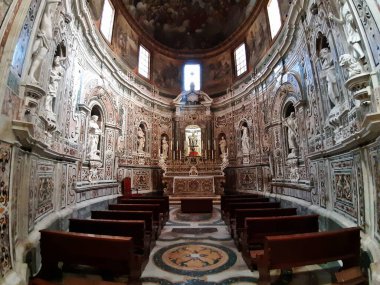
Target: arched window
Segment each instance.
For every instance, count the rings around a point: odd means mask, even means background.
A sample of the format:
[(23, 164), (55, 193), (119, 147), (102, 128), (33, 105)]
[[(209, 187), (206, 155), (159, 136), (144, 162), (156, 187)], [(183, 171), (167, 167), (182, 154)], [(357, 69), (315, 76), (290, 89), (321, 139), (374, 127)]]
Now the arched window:
[(246, 48), (245, 43), (242, 43), (239, 47), (235, 49), (234, 54), (235, 64), (236, 72), (236, 76), (240, 76), (242, 74), (247, 71), (247, 67)]
[(141, 44), (139, 47), (139, 53), (138, 70), (139, 74), (149, 79), (150, 77), (150, 54), (148, 50), (144, 47)]
[(112, 36), (113, 24), (114, 22), (115, 10), (110, 1), (111, 0), (105, 0), (104, 2), (101, 20), (100, 29), (101, 32), (105, 38), (108, 42), (111, 42)]
[(189, 91), (193, 90), (196, 91), (200, 90), (201, 86), (200, 85), (200, 64), (185, 64), (184, 69), (184, 89), (185, 91)]
[(278, 0), (269, 0), (268, 4), (267, 5), (267, 9), (270, 27), (272, 39), (276, 36), (280, 29), (282, 24), (281, 21), (281, 16), (279, 7)]

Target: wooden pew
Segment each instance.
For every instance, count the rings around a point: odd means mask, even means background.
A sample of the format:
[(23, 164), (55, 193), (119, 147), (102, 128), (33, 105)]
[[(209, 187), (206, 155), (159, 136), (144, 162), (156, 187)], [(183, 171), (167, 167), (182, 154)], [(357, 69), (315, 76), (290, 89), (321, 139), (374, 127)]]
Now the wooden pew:
[(270, 208), (280, 208), (280, 202), (249, 202), (245, 203), (231, 203), (227, 205), (228, 209), (228, 211), (226, 214), (226, 224), (229, 226), (233, 223), (235, 222), (235, 213), (236, 209), (249, 209)]
[(237, 200), (243, 200), (248, 199), (246, 200), (255, 199), (264, 199), (262, 200), (257, 200), (257, 202), (264, 202), (269, 201), (269, 198), (265, 197), (260, 197), (256, 195), (244, 195), (240, 196), (234, 195), (235, 196), (230, 196), (224, 197), (226, 196), (221, 196), (221, 210), (223, 214), (227, 206), (226, 205), (232, 200), (236, 200), (237, 202), (241, 202)]
[(149, 198), (136, 199), (140, 197), (136, 197), (131, 199), (126, 197), (118, 197), (117, 202), (118, 200), (118, 204), (158, 204), (160, 205), (159, 210), (162, 215), (163, 224), (167, 223), (166, 222), (169, 218), (169, 201), (168, 199), (158, 198)]
[(91, 211), (91, 219), (100, 219), (123, 220), (144, 220), (145, 224), (145, 232), (150, 235), (151, 245), (151, 249), (155, 245), (155, 241), (157, 234), (157, 230), (153, 223), (153, 213), (150, 211), (128, 211), (108, 210), (104, 210), (100, 211)]
[(301, 216), (278, 216), (254, 218), (245, 218), (245, 227), (243, 232), (240, 236), (240, 242), (242, 250), (242, 255), (249, 268), (252, 270), (256, 267), (256, 255), (262, 253), (262, 250), (265, 236), (305, 233), (312, 232), (318, 232), (319, 228), (318, 215), (305, 215)]
[(231, 228), (230, 230), (233, 234), (234, 239), (237, 246), (240, 251), (240, 237), (242, 233), (247, 227), (245, 223), (246, 219), (250, 217), (251, 218), (265, 217), (278, 216), (288, 216), (297, 215), (297, 208), (266, 208), (262, 209), (235, 209), (235, 223), (231, 224)]
[(157, 229), (156, 234), (156, 239), (157, 239), (161, 231), (163, 222), (161, 218), (160, 212), (159, 209), (159, 204), (109, 204), (108, 208), (111, 210), (132, 211), (151, 211), (153, 214), (153, 223)]
[(292, 267), (296, 267), (315, 264), (320, 264), (333, 261), (341, 260), (343, 263), (343, 269), (345, 269), (359, 265), (360, 257), (360, 227), (346, 228), (333, 231), (287, 235), (271, 236), (266, 236), (264, 240), (264, 249), (262, 253), (257, 255), (257, 265), (259, 273), (259, 284), (270, 284), (270, 269), (287, 269)]
[(150, 234), (145, 232), (145, 220), (121, 220), (99, 219), (85, 220), (87, 219), (69, 219), (69, 231), (72, 232), (88, 233), (104, 235), (127, 236), (132, 237), (133, 239), (135, 249), (135, 253), (143, 255), (146, 260), (149, 256), (150, 250)]
[(62, 261), (65, 266), (70, 265), (88, 265), (93, 267), (98, 270), (101, 274), (105, 273), (115, 275), (128, 275), (128, 279), (136, 283), (141, 275), (142, 270), (141, 263), (142, 257), (133, 253), (134, 249), (133, 243), (133, 239), (129, 237), (99, 235), (58, 231), (40, 230), (41, 236), (40, 242), (41, 252), (41, 260), (42, 266), (38, 276), (43, 279), (49, 279), (55, 276), (58, 271), (58, 263)]

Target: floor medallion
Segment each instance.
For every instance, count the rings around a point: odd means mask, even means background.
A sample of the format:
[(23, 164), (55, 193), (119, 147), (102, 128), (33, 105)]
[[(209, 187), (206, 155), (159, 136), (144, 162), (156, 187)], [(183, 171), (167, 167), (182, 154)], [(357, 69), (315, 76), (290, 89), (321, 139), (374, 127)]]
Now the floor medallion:
[(200, 276), (213, 274), (221, 272), (229, 268), (235, 264), (237, 258), (235, 253), (233, 251), (226, 247), (218, 245), (200, 242), (191, 242), (187, 243), (180, 243), (165, 247), (156, 252), (153, 259), (157, 266), (166, 271), (182, 275), (193, 276)]

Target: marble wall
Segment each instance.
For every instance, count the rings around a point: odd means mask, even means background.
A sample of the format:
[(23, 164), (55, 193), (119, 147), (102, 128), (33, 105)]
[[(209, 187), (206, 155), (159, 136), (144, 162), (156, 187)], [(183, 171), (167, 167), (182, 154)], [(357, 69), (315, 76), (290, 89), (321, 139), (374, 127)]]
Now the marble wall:
[[(26, 265), (25, 255), (38, 246), (38, 230), (55, 225), (81, 209), (89, 209), (94, 202), (111, 200), (120, 193), (120, 183), (124, 177), (131, 177), (132, 187), (147, 191), (160, 189), (162, 174), (160, 155), (162, 135), (172, 142), (189, 121), (200, 122), (210, 139), (215, 139), (213, 150), (217, 151), (217, 138), (225, 136), (228, 152), (228, 163), (226, 170), (226, 189), (261, 193), (310, 208), (342, 226), (361, 226), (363, 233), (363, 250), (370, 253), (373, 273), (379, 272), (380, 240), (380, 184), (379, 180), (380, 138), (380, 105), (378, 39), (380, 35), (376, 18), (379, 13), (373, 1), (347, 1), (350, 10), (335, 1), (313, 3), (301, 0), (292, 2), (281, 33), (274, 42), (264, 41), (259, 49), (250, 38), (250, 73), (238, 83), (231, 81), (231, 49), (227, 52), (205, 60), (211, 90), (219, 91), (217, 85), (229, 78), (230, 86), (224, 95), (214, 97), (207, 117), (183, 112), (183, 119), (177, 113), (171, 97), (160, 96), (174, 86), (180, 91), (180, 71), (172, 58), (158, 55), (152, 65), (162, 73), (153, 70), (153, 77), (167, 82), (168, 90), (151, 85), (136, 77), (132, 55), (136, 52), (136, 36), (129, 26), (115, 32), (117, 56), (109, 47), (93, 25), (93, 15), (85, 0), (61, 1), (50, 7), (47, 1), (35, 0), (22, 10), (12, 34), (17, 35), (12, 47), (13, 53), (5, 53), (1, 58), (1, 68), (7, 76), (0, 79), (1, 131), (0, 154), (0, 216), (2, 245), (0, 270), (1, 278), (6, 278), (15, 272), (22, 280), (27, 278), (20, 264)], [(333, 19), (349, 12), (354, 14), (355, 45), (346, 37), (347, 23), (343, 26)], [(37, 42), (45, 53), (44, 61), (38, 62), (33, 47)], [(39, 32), (42, 28), (51, 36), (41, 46)], [(173, 145), (169, 145), (168, 156), (172, 159)], [(268, 29), (257, 22), (254, 29)], [(8, 34), (4, 34), (1, 42), (6, 41)], [(129, 67), (124, 64), (126, 59), (131, 61)], [(380, 282), (374, 273), (373, 282)], [(170, 73), (166, 79), (166, 64)], [(37, 72), (30, 72), (34, 64)], [(83, 210), (82, 217), (90, 212)]]

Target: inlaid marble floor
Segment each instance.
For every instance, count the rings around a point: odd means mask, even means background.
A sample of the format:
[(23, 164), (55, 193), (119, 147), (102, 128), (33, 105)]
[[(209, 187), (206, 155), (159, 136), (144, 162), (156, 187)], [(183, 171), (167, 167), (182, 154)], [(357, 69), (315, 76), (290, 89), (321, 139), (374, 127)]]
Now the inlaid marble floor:
[[(148, 285), (176, 285), (183, 284), (196, 285), (232, 284), (236, 285), (257, 284), (258, 271), (251, 272), (247, 267), (229, 234), (225, 223), (221, 220), (219, 206), (214, 207), (213, 214), (182, 214), (178, 206), (171, 206), (170, 219), (164, 228), (152, 252), (148, 263), (142, 275), (142, 283)], [(285, 284), (294, 285), (308, 285), (331, 284), (331, 273), (336, 270), (338, 263), (332, 263), (322, 266), (310, 266), (294, 269), (292, 275), (279, 277), (280, 271), (271, 270), (272, 284), (281, 285)]]

